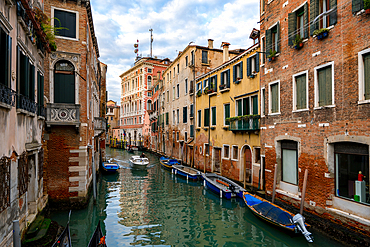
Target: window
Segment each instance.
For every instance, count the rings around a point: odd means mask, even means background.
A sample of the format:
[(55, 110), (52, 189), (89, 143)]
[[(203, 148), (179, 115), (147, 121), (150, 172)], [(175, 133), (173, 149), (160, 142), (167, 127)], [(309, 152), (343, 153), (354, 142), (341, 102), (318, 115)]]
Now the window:
[(221, 73), (220, 90), (227, 88), (230, 88), (230, 69), (227, 70), (222, 72)]
[(308, 3), (305, 3), (304, 5), (297, 10), (293, 12), (288, 14), (288, 34), (289, 32), (288, 39), (288, 45), (292, 46), (294, 41), (299, 34), (300, 39), (301, 38), (308, 38)]
[(66, 11), (55, 9), (54, 10), (54, 19), (53, 17), (55, 27), (60, 28), (58, 31), (58, 36), (66, 37), (75, 39), (79, 38), (77, 36), (76, 27), (78, 23), (76, 17), (77, 13), (75, 12)]
[[(266, 51), (266, 39), (267, 38), (263, 37), (261, 39), (261, 51), (263, 55)], [(264, 64), (265, 62), (265, 56), (261, 56), (261, 64)]]
[(170, 124), (169, 123), (169, 114), (170, 113), (166, 112), (166, 125)]
[(202, 90), (202, 81), (201, 81), (197, 83), (196, 91), (199, 92), (197, 91)]
[(204, 109), (204, 127), (209, 127), (209, 117), (210, 113), (209, 109)]
[(185, 59), (185, 69), (188, 65), (188, 56), (186, 56)]
[(211, 115), (212, 119), (211, 120), (211, 125), (214, 126), (216, 125), (216, 107), (212, 107), (211, 110), (212, 114)]
[(210, 80), (209, 90), (213, 90), (213, 92), (217, 92), (217, 75), (215, 75), (211, 77)]
[(179, 112), (180, 112), (178, 108), (177, 110), (177, 124), (179, 124), (179, 121), (180, 117)]
[(0, 83), (8, 88), (12, 87), (11, 86), (11, 50), (12, 38), (0, 27)]
[(266, 58), (271, 52), (276, 51), (278, 54), (280, 51), (280, 30), (279, 21), (276, 25), (266, 31)]
[(370, 49), (366, 49), (366, 50), (359, 52), (358, 58), (359, 64), (358, 63), (359, 83), (359, 101), (370, 100)]
[(188, 79), (185, 79), (185, 96), (188, 92)]
[(198, 118), (197, 116), (198, 124), (199, 129), (201, 126), (201, 119), (202, 113), (201, 115), (201, 110), (198, 110)]
[(333, 68), (334, 64), (332, 61), (331, 63), (320, 66), (315, 68), (315, 107), (328, 106), (333, 105), (334, 103), (334, 73)]
[(243, 78), (243, 61), (241, 61), (241, 62), (233, 66), (233, 80), (234, 84), (237, 80), (239, 80)]
[(230, 121), (225, 119), (230, 118), (230, 104), (228, 103), (229, 104), (224, 104), (224, 126), (231, 124), (230, 123)]
[(308, 84), (307, 75), (307, 71), (293, 76), (293, 111), (307, 109), (308, 101), (307, 103), (308, 95), (308, 89), (307, 91)]
[(152, 97), (152, 92), (150, 91), (148, 91), (148, 97)]
[(266, 92), (265, 88), (261, 88), (261, 116), (265, 116), (265, 99), (266, 101), (265, 90)]
[(152, 73), (152, 69), (150, 68), (148, 68), (148, 73)]
[(223, 154), (222, 158), (225, 159), (229, 159), (230, 157), (230, 149), (229, 145), (223, 145)]
[(280, 113), (280, 96), (279, 81), (277, 82), (273, 82), (269, 84), (269, 114), (273, 114)]
[(176, 95), (175, 94), (175, 86), (173, 86), (173, 100), (174, 100)]
[(352, 0), (352, 13), (355, 14), (357, 12), (362, 10), (363, 8), (364, 10), (364, 1), (362, 0)]
[(43, 115), (44, 105), (44, 77), (38, 70), (37, 77), (37, 94), (38, 112), (38, 116)]
[(148, 88), (149, 90), (152, 86), (152, 77), (150, 76), (147, 77), (147, 82)]
[(232, 159), (234, 160), (238, 160), (238, 146), (232, 146)]
[(203, 88), (204, 90), (207, 86), (208, 88), (208, 79), (205, 79), (203, 82)]
[(186, 105), (184, 108), (183, 106), (183, 123), (187, 123), (187, 121), (188, 115), (187, 117), (188, 113), (187, 115), (187, 109), (188, 109)]
[(208, 64), (208, 52), (206, 51), (202, 51), (202, 63), (207, 64)]
[(65, 61), (60, 61), (56, 63), (54, 71), (54, 103), (67, 103), (74, 104), (75, 102), (75, 78), (74, 67), (71, 62)]
[(265, 0), (261, 0), (260, 2), (261, 6), (260, 5), (261, 10), (261, 14), (263, 14), (265, 11)]
[[(369, 146), (367, 145), (351, 142), (342, 142), (334, 144), (335, 174), (335, 183), (336, 191), (335, 189), (336, 196), (347, 198), (356, 201), (369, 204), (370, 200), (369, 195), (369, 190), (367, 190), (365, 186), (369, 184)], [(362, 177), (362, 181), (358, 180), (360, 172), (365, 177)]]
[(179, 132), (180, 134), (179, 130), (177, 133), (176, 131), (176, 140), (179, 141)]
[(210, 152), (210, 148), (208, 143), (204, 144), (204, 154), (207, 156), (209, 156)]
[[(310, 4), (310, 23), (312, 23), (310, 29), (310, 34), (313, 35), (313, 32), (321, 28), (326, 28), (332, 25), (335, 25), (337, 21), (337, 11), (336, 7), (337, 3), (336, 1), (326, 0), (312, 0)], [(319, 18), (316, 19), (316, 17), (323, 13), (331, 9), (335, 9), (328, 15), (324, 15)]]
[(195, 65), (194, 52), (195, 51), (191, 51), (191, 65)]
[(296, 185), (298, 185), (298, 157), (297, 146), (297, 142), (291, 141), (282, 141), (281, 144), (281, 152), (282, 158), (281, 156), (282, 162), (281, 160), (282, 166), (282, 181)]
[(177, 64), (177, 74), (179, 74), (179, 64)]
[(175, 111), (173, 109), (173, 124), (177, 123), (176, 122), (175, 117)]
[(255, 53), (257, 54), (248, 58), (247, 59), (247, 76), (253, 78), (259, 71), (259, 53)]
[(179, 92), (179, 84), (177, 84), (176, 89), (176, 98), (179, 98), (180, 93)]
[(174, 66), (173, 71), (173, 78), (175, 78), (176, 72), (176, 68)]

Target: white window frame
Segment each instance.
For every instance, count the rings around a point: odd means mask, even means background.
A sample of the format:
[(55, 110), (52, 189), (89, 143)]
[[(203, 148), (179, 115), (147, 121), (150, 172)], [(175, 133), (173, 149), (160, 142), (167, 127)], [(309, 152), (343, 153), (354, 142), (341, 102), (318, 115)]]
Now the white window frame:
[[(268, 112), (269, 112), (268, 115), (274, 116), (272, 115), (277, 115), (281, 114), (280, 109), (280, 80), (278, 80), (276, 81), (271, 82), (267, 85), (269, 85), (269, 102), (268, 107), (269, 105)], [(271, 113), (271, 106), (272, 108), (271, 101), (271, 85), (273, 85), (274, 84), (278, 84), (278, 111), (275, 113)]]
[(233, 157), (234, 151), (233, 151), (235, 146), (236, 148), (237, 146), (237, 154), (239, 157), (239, 147), (236, 145), (232, 145), (231, 152), (231, 160), (234, 161), (238, 161), (239, 160), (237, 156), (235, 160), (235, 157)]
[(266, 91), (265, 87), (262, 87), (261, 90), (260, 100), (261, 100), (260, 104), (261, 110), (260, 108), (261, 117), (265, 117), (265, 103)]
[(260, 39), (261, 44), (260, 45), (261, 52), (260, 63), (262, 63), (258, 66), (263, 67), (265, 64), (265, 59), (266, 61), (264, 46), (264, 39), (266, 39), (265, 36), (261, 36)]
[[(297, 73), (292, 76), (292, 87), (293, 89), (292, 94), (293, 101), (292, 112), (296, 112), (307, 111), (309, 110), (309, 104), (308, 81), (308, 70)], [(305, 74), (306, 76), (306, 108), (302, 109), (297, 109), (296, 106), (297, 99), (296, 86), (296, 77), (303, 75)]]
[[(314, 109), (319, 109), (331, 107), (335, 107), (335, 96), (334, 98), (335, 93), (335, 89), (334, 84), (335, 86), (334, 77), (334, 61), (315, 67), (314, 70)], [(319, 95), (318, 80), (318, 76), (317, 72), (319, 69), (330, 66), (331, 66), (332, 78), (332, 104), (330, 105), (323, 106), (319, 106)]]
[(55, 27), (54, 26), (54, 22), (55, 18), (54, 15), (54, 10), (58, 10), (68, 12), (75, 13), (76, 15), (76, 38), (65, 37), (63, 36), (58, 36), (56, 35), (55, 37), (68, 40), (73, 40), (78, 41), (79, 39), (79, 12), (77, 11), (55, 7), (52, 6), (51, 9), (51, 26)]
[[(230, 158), (230, 145), (223, 144), (222, 151), (222, 159), (224, 159), (229, 160)], [(228, 157), (225, 157), (225, 153), (224, 150), (226, 146), (229, 150), (228, 155), (229, 153)]]
[(370, 103), (370, 98), (369, 100), (365, 100), (364, 93), (365, 95), (365, 85), (364, 70), (363, 55), (370, 53), (370, 48), (369, 48), (362, 51), (358, 52), (358, 80), (359, 86), (358, 84), (359, 89), (358, 94), (359, 92), (358, 104), (361, 104)]

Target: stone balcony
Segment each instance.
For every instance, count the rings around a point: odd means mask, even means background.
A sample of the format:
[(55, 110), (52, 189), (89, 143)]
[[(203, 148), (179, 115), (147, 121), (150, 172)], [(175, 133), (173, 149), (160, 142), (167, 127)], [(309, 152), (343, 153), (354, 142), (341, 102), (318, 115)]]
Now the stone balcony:
[(78, 104), (53, 103), (52, 103), (48, 103), (47, 105), (46, 124), (47, 127), (51, 127), (51, 125), (73, 125), (77, 128), (79, 128), (80, 124), (80, 105)]
[(106, 132), (106, 119), (101, 117), (95, 117), (94, 120), (94, 132), (95, 136), (103, 133)]

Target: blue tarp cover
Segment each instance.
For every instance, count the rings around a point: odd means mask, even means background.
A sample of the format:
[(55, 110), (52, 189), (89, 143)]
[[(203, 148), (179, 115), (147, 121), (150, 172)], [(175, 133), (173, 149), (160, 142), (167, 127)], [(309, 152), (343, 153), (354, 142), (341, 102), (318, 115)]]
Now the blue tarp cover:
[(258, 204), (262, 202), (262, 201), (258, 199), (251, 195), (245, 194), (244, 197), (247, 203), (247, 205), (252, 206), (256, 204)]
[(275, 222), (279, 223), (283, 225), (290, 225), (291, 223), (290, 219), (292, 219), (292, 216), (288, 213), (273, 205), (267, 202), (264, 202), (257, 204), (254, 206), (253, 207), (256, 211)]

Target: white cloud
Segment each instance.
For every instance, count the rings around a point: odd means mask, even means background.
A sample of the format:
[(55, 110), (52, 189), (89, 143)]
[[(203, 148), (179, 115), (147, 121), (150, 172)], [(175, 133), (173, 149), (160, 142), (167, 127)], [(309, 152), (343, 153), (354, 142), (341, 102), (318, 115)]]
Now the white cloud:
[(240, 48), (246, 48), (253, 43), (249, 40), (249, 34), (253, 28), (259, 28), (257, 22), (259, 18), (259, 0), (235, 0), (231, 1), (215, 0), (141, 0), (131, 1), (109, 0), (104, 1), (92, 0), (92, 5), (95, 30), (99, 45), (100, 53), (100, 60), (108, 65), (107, 81), (109, 94), (109, 98), (120, 103), (120, 80), (119, 75), (131, 67), (135, 57), (133, 44), (139, 39), (140, 43), (140, 53), (146, 57), (149, 53), (150, 34), (148, 30), (152, 27), (154, 36), (153, 55), (168, 57), (172, 60), (177, 56), (178, 52), (182, 50), (192, 41), (199, 45), (207, 46), (207, 39), (213, 39), (217, 48), (223, 41), (231, 43), (231, 49)]

